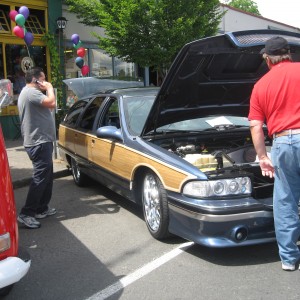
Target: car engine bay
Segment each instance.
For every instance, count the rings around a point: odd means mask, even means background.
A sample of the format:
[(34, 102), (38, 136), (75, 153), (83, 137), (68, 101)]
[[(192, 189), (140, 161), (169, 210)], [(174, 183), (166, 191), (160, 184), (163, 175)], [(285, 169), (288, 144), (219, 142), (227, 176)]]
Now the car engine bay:
[[(251, 178), (253, 189), (253, 197), (259, 199), (272, 196), (273, 188), (273, 179), (262, 176), (261, 171), (257, 157), (250, 135), (245, 136), (225, 133), (219, 133), (215, 136), (206, 137), (182, 137), (160, 140), (155, 140), (155, 143), (179, 156), (193, 165), (206, 174), (210, 178), (222, 178), (247, 175)], [(271, 141), (266, 138), (266, 147), (268, 155), (270, 155), (271, 147)]]

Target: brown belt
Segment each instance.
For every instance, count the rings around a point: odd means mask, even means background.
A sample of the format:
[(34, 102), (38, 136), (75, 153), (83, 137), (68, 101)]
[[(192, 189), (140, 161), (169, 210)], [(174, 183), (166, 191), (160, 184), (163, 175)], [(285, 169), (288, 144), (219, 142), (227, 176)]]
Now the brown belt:
[(286, 130), (276, 133), (273, 134), (273, 138), (281, 137), (282, 136), (295, 135), (300, 134), (300, 129), (288, 129), (290, 130)]

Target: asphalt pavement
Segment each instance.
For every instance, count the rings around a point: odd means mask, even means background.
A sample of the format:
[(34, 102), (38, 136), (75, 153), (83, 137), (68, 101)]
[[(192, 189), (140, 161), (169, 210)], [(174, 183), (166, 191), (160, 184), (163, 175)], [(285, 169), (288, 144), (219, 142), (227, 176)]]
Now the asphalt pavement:
[[(12, 180), (14, 189), (18, 188), (23, 187), (29, 184), (32, 176), (33, 167), (31, 161), (28, 156), (24, 148), (23, 144), (23, 140), (24, 139), (20, 138), (15, 140), (5, 140), (6, 149), (9, 163)], [(54, 178), (58, 178), (70, 175), (70, 171), (69, 171), (59, 155), (58, 150), (54, 150), (53, 158), (54, 164)]]

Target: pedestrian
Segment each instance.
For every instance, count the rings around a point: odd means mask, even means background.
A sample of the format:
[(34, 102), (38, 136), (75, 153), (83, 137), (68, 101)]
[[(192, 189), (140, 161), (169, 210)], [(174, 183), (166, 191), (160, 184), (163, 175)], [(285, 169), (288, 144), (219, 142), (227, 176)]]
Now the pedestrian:
[(28, 192), (25, 204), (18, 217), (18, 221), (29, 228), (39, 228), (41, 225), (38, 220), (56, 213), (55, 209), (48, 206), (52, 196), (53, 176), (53, 160), (52, 156), (53, 150), (53, 143), (55, 140), (55, 125), (51, 110), (55, 108), (56, 104), (55, 96), (52, 84), (45, 80), (45, 75), (42, 69), (36, 67), (27, 71), (25, 77), (26, 85), (22, 90), (19, 96), (18, 103), (18, 107), (21, 125), (21, 130), (23, 138), (23, 144), (28, 155), (33, 165), (33, 174), (31, 183)]
[[(300, 224), (298, 207), (300, 196), (300, 87), (300, 63), (292, 61), (289, 44), (284, 38), (276, 36), (268, 40), (261, 52), (269, 70), (255, 85), (251, 94), (249, 116), (252, 139), (256, 150), (263, 176), (274, 177), (274, 186), (273, 205), (275, 232), (283, 271), (292, 271), (299, 267), (300, 253), (297, 243), (300, 235)], [(273, 142), (271, 150), (271, 158), (267, 155), (264, 136), (263, 127), (264, 122), (267, 124), (269, 137), (273, 137)]]

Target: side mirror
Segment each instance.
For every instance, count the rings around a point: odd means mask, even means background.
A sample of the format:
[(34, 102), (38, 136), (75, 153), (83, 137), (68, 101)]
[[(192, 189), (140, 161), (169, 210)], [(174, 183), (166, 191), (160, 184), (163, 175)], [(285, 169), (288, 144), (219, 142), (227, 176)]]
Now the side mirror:
[(96, 132), (96, 136), (100, 138), (110, 139), (118, 141), (123, 142), (123, 137), (121, 131), (121, 130), (114, 126), (106, 126), (98, 128)]

